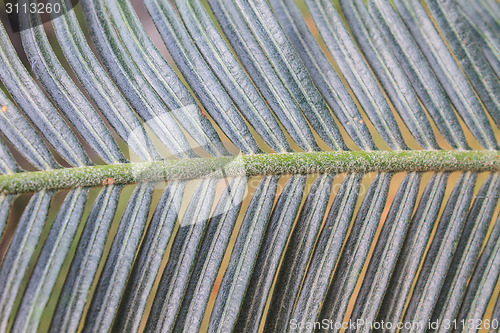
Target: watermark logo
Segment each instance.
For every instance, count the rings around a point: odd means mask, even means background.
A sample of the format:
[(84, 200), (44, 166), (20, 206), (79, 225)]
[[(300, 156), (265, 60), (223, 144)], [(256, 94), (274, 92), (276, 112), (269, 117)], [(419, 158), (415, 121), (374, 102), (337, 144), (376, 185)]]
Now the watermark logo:
[(362, 330), (373, 331), (393, 331), (398, 330), (415, 331), (434, 330), (443, 329), (447, 331), (456, 330), (464, 330), (499, 329), (499, 322), (495, 319), (491, 320), (473, 319), (463, 320), (455, 319), (436, 320), (420, 321), (392, 322), (383, 320), (377, 321), (372, 321), (358, 318), (354, 320), (350, 318), (348, 321), (338, 322), (326, 318), (318, 321), (299, 321), (295, 319), (290, 320), (289, 325), (290, 331), (317, 330), (341, 330), (358, 331)]
[(7, 14), (9, 22), (13, 32), (19, 32), (31, 26), (37, 26), (50, 21), (63, 15), (74, 8), (78, 4), (79, 0), (3, 0), (3, 6), (1, 7), (5, 14)]

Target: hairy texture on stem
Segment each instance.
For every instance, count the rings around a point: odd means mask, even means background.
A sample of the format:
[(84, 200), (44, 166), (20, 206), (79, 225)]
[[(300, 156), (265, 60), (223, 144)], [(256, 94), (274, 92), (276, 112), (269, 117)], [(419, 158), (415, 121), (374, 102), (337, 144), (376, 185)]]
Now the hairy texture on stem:
[(448, 172), (459, 171), (482, 172), (500, 172), (500, 151), (349, 151), (331, 152), (286, 153), (242, 155), (227, 157), (198, 158), (92, 166), (0, 175), (0, 193), (11, 193), (32, 192), (44, 189), (61, 189), (81, 186), (88, 187), (112, 184), (122, 184), (176, 180), (185, 180), (199, 178), (214, 177), (295, 174), (363, 172)]

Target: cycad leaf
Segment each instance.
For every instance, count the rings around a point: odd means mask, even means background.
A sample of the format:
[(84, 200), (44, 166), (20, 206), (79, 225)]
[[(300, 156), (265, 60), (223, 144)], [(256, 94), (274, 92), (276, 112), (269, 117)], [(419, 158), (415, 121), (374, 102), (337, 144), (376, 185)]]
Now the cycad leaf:
[(478, 258), (498, 201), (498, 193), (500, 193), (500, 177), (496, 174), (491, 174), (483, 185), (476, 197), (469, 212), (466, 224), (459, 242), (451, 264), (448, 271), (433, 313), (433, 320), (438, 320), (441, 322), (448, 320), (451, 322), (456, 319), (463, 298), (466, 290), (467, 284), (471, 276)]
[(362, 118), (352, 98), (336, 72), (321, 49), (305, 22), (303, 17), (296, 5), (292, 1), (274, 0), (270, 2), (274, 12), (292, 44), (309, 72), (313, 81), (327, 103), (339, 120), (341, 124), (349, 134), (351, 138), (358, 146), (364, 150), (370, 150), (375, 149), (375, 144), (372, 139), (365, 122), (359, 122)]
[[(495, 27), (484, 19), (484, 16), (478, 11), (476, 2), (467, 0), (459, 0), (457, 3), (458, 9), (462, 15), (468, 22), (471, 28), (470, 32), (474, 34), (475, 39), (482, 49), (487, 60), (494, 71), (497, 77), (500, 77), (500, 34), (495, 31)], [(498, 119), (494, 119), (497, 125), (498, 127)]]
[(9, 321), (15, 310), (14, 307), (16, 298), (22, 296), (22, 281), (28, 269), (28, 265), (33, 255), (47, 217), (48, 210), (50, 202), (53, 196), (53, 192), (41, 191), (33, 196), (26, 207), (24, 211), (5, 257), (0, 268), (0, 279), (2, 282), (0, 285), (0, 330), (6, 331), (10, 324)]
[(209, 222), (198, 256), (196, 263), (190, 277), (189, 284), (176, 320), (174, 331), (194, 332), (199, 331), (213, 287), (234, 227), (240, 210), (246, 187), (246, 177), (238, 177), (230, 182), (224, 191)]
[(30, 279), (19, 308), (13, 325), (12, 330), (17, 331), (36, 331), (42, 319), (43, 310), (46, 306), (65, 258), (68, 253), (82, 215), (89, 189), (87, 188), (77, 188), (68, 193), (59, 211), (39, 256), (35, 267)]
[(109, 185), (102, 189), (93, 206), (83, 231), (65, 282), (63, 286), (50, 328), (50, 332), (72, 331), (76, 331), (79, 326), (86, 303), (87, 297), (89, 293), (101, 259), (109, 229), (115, 213), (118, 203), (119, 196), (122, 189), (122, 186)]
[(216, 331), (221, 332), (231, 331), (234, 327), (245, 295), (257, 257), (261, 239), (264, 233), (267, 222), (270, 216), (274, 201), (278, 178), (275, 176), (267, 176), (262, 179), (254, 194), (239, 231), (238, 236), (231, 255), (230, 261), (220, 285), (214, 307), (211, 314), (208, 331), (212, 332)]
[(11, 210), (11, 206), (13, 202), (16, 197), (16, 195), (10, 195), (0, 194), (0, 238), (1, 240), (5, 229), (10, 210)]
[(421, 176), (416, 173), (410, 173), (403, 179), (390, 209), (379, 236), (360, 290), (351, 316), (351, 320), (362, 320), (366, 322), (374, 322), (386, 291), (401, 248), (409, 225), (417, 197), (420, 180)]
[[(330, 111), (312, 81), (300, 58), (286, 36), (266, 1), (260, 0), (253, 1), (236, 1), (235, 5), (248, 25), (270, 61), (279, 74), (281, 79), (285, 84), (308, 121), (321, 138), (330, 148), (337, 150), (346, 148)], [(227, 0), (226, 5), (230, 5)]]
[(377, 321), (393, 322), (397, 322), (402, 316), (407, 298), (410, 293), (414, 277), (417, 273), (419, 267), (438, 216), (445, 192), (448, 174), (442, 173), (436, 173), (428, 182), (416, 211), (413, 216), (404, 242), (396, 264), (392, 273), (390, 282), (387, 288), (388, 291), (384, 297), (378, 314)]
[(488, 16), (494, 19), (497, 23), (500, 28), (500, 23), (497, 21), (500, 21), (500, 8), (497, 2), (493, 0), (480, 0), (479, 2), (480, 6), (484, 8), (485, 12), (489, 14)]
[[(20, 14), (19, 18), (22, 29), (21, 34), (24, 48), (33, 71), (55, 104), (102, 159), (111, 164), (125, 161), (121, 151), (95, 110), (90, 103), (76, 86), (59, 62), (50, 45), (38, 14)], [(21, 0), (18, 5), (28, 5), (29, 0)]]
[(295, 302), (297, 297), (304, 277), (306, 273), (306, 269), (314, 248), (315, 241), (323, 222), (332, 186), (334, 174), (325, 174), (318, 177), (312, 187), (302, 208), (298, 219), (289, 240), (285, 254), (279, 271), (270, 305), (270, 309), (276, 309), (267, 315), (265, 330), (268, 332), (275, 332), (286, 326), (290, 320)]
[(88, 332), (97, 332), (108, 331), (112, 326), (113, 321), (118, 310), (118, 306), (130, 272), (136, 252), (138, 248), (147, 220), (154, 184), (147, 183), (137, 185), (130, 199), (115, 237), (94, 294), (86, 317), (84, 330)]
[[(483, 317), (500, 275), (500, 215), (498, 215), (479, 260), (477, 263), (470, 281), (467, 287), (467, 290), (457, 320), (475, 320), (481, 320)], [(499, 301), (497, 301), (492, 319), (499, 319), (498, 315)]]
[(189, 281), (189, 277), (194, 267), (199, 249), (201, 245), (203, 235), (207, 226), (215, 194), (215, 189), (218, 179), (206, 179), (201, 182), (197, 188), (188, 206), (173, 242), (167, 265), (164, 270), (162, 276), (148, 320), (146, 331), (171, 331), (174, 326), (176, 318), (178, 313)]
[(151, 160), (158, 159), (158, 155), (143, 127), (135, 115), (131, 106), (124, 98), (100, 64), (87, 42), (76, 17), (74, 11), (68, 10), (66, 0), (50, 0), (53, 5), (60, 4), (66, 14), (62, 15), (53, 12), (52, 21), (54, 31), (65, 57), (81, 83), (95, 104), (120, 136), (142, 160)]
[(387, 43), (403, 68), (407, 76), (440, 132), (454, 149), (467, 149), (468, 145), (463, 132), (456, 116), (452, 105), (437, 79), (431, 67), (414, 39), (415, 35), (412, 36), (399, 15), (388, 1), (383, 1), (375, 0), (368, 2), (369, 11), (378, 25), (380, 30), (383, 34)]
[(142, 243), (128, 283), (124, 293), (114, 328), (119, 331), (137, 331), (143, 315), (146, 306), (146, 302), (149, 296), (155, 280), (160, 268), (161, 263), (180, 210), (182, 198), (185, 186), (185, 182), (173, 182), (168, 185), (157, 205), (157, 208), (149, 225), (145, 237)]
[(395, 56), (387, 45), (381, 32), (366, 8), (364, 1), (354, 0), (344, 0), (340, 2), (350, 28), (356, 38), (356, 40), (390, 98), (399, 114), (421, 147), (425, 149), (438, 149), (437, 143), (428, 119), (415, 91)]
[(105, 11), (97, 0), (83, 2), (82, 6), (91, 35), (103, 62), (115, 82), (119, 86), (125, 97), (144, 121), (148, 122), (149, 127), (171, 153), (181, 157), (194, 157), (195, 155), (182, 131), (170, 114), (156, 92), (151, 89), (140, 72), (117, 33), (117, 28), (113, 26)]
[(231, 51), (229, 47), (223, 39), (200, 2), (195, 0), (176, 0), (177, 8), (186, 28), (206, 61), (243, 115), (266, 143), (277, 152), (282, 152), (291, 150), (284, 134), (269, 108)]
[[(500, 24), (498, 21), (498, 11), (497, 6), (492, 6), (488, 5), (485, 1), (481, 0), (473, 3), (474, 7), (478, 10), (483, 18), (483, 20), (487, 22), (493, 26), (497, 29), (500, 28)], [(496, 12), (496, 16), (495, 13), (495, 9), (497, 9)]]
[(478, 44), (474, 39), (470, 27), (458, 9), (458, 4), (454, 1), (447, 0), (443, 1), (427, 0), (426, 3), (429, 10), (447, 41), (450, 48), (458, 60), (471, 83), (495, 122), (499, 127), (500, 119), (500, 85)]
[[(496, 301), (495, 307), (492, 314), (492, 321), (495, 320), (496, 320), (496, 322), (500, 321), (500, 297), (498, 298), (497, 299), (497, 303)], [(492, 333), (494, 333), (495, 330), (492, 328), (490, 328), (489, 332)]]
[(62, 118), (28, 73), (23, 65), (9, 39), (4, 27), (0, 23), (0, 78), (14, 100), (17, 104), (50, 143), (55, 147), (60, 155), (73, 166), (80, 166), (92, 164), (76, 138)]
[(307, 0), (306, 2), (317, 27), (335, 61), (341, 69), (342, 73), (371, 121), (389, 147), (398, 150), (407, 148), (399, 130), (399, 128), (381, 89), (377, 80), (370, 70), (343, 23), (340, 15), (329, 0)]
[[(286, 331), (380, 331), (370, 323), (414, 323), (410, 329), (384, 326), (383, 331), (446, 331), (446, 321), (498, 319), (500, 300), (493, 310), (500, 273), (498, 198), (500, 187), (497, 129), (500, 95), (500, 5), (497, 0), (335, 0), (306, 0), (301, 4), (291, 0), (144, 0), (144, 4), (123, 0), (87, 0), (78, 5), (72, 0), (6, 2), (5, 10), (36, 6), (62, 10), (41, 16), (31, 11), (22, 17), (18, 36), (0, 26), (0, 183), (4, 184), (0, 197), (0, 331), (10, 331), (65, 331), (171, 331), (175, 332)], [(430, 320), (443, 322), (439, 329), (424, 327)], [(473, 202), (477, 177), (484, 180)], [(449, 177), (458, 179), (453, 190), (446, 185)], [(154, 190), (160, 183), (166, 184), (162, 196)], [(63, 203), (57, 191), (69, 189)], [(103, 186), (95, 202), (88, 200)], [(120, 197), (123, 186), (134, 184)], [(26, 209), (17, 222), (20, 205)], [(419, 144), (423, 151), (407, 148)]]
[(177, 65), (198, 98), (208, 112), (234, 144), (244, 153), (256, 153), (260, 150), (239, 112), (232, 102), (229, 96), (199, 52), (181, 22), (171, 4), (165, 1), (147, 0), (145, 4), (164, 42)]
[(140, 86), (141, 92), (145, 89), (150, 89), (153, 96), (157, 94), (166, 107), (166, 111), (161, 114), (160, 118), (175, 118), (197, 143), (201, 147), (214, 156), (228, 154), (209, 120), (203, 116), (191, 94), (159, 52), (144, 30), (129, 1), (100, 1), (102, 10), (108, 15), (120, 39), (130, 56), (133, 63), (137, 68), (134, 73), (143, 77), (147, 83)]
[[(440, 82), (459, 114), (480, 144), (487, 149), (495, 149), (497, 145), (495, 141), (495, 137), (480, 101), (469, 82), (458, 65), (448, 47), (435, 28), (430, 18), (422, 5), (419, 1), (405, 0), (398, 3), (399, 12), (406, 25), (412, 34)], [(393, 10), (390, 6), (389, 2), (385, 0), (381, 0), (376, 3), (382, 3), (383, 10)], [(467, 61), (464, 56), (458, 59), (462, 62)], [(470, 78), (471, 81), (478, 80), (477, 78)]]
[(20, 169), (13, 157), (7, 148), (1, 140), (0, 142), (0, 174), (14, 173), (16, 171)]
[[(492, 320), (500, 321), (500, 297), (497, 297), (497, 298), (494, 309), (493, 310), (492, 316)], [(490, 331), (490, 332), (494, 332), (491, 328)], [(492, 280), (494, 280), (493, 278)]]
[(278, 69), (274, 67), (265, 51), (248, 26), (235, 4), (231, 3), (226, 3), (220, 0), (211, 0), (209, 3), (221, 27), (245, 68), (264, 97), (271, 107), (280, 122), (298, 146), (306, 151), (318, 150), (317, 145), (311, 130), (303, 114), (300, 109), (300, 105), (295, 102), (293, 94), (282, 80)]
[(433, 309), (437, 301), (440, 291), (445, 279), (445, 275), (450, 265), (465, 223), (466, 217), (472, 198), (472, 194), (476, 179), (476, 174), (468, 172), (461, 176), (448, 200), (444, 211), (441, 217), (434, 237), (425, 258), (404, 317), (406, 321), (418, 321), (427, 322), (431, 317)]
[(267, 300), (280, 262), (283, 256), (286, 243), (289, 237), (294, 223), (297, 218), (305, 186), (306, 175), (295, 175), (290, 178), (279, 197), (272, 214), (264, 237), (262, 243), (248, 289), (246, 293), (242, 308), (246, 310), (239, 313), (236, 328), (237, 331), (254, 331), (258, 330)]
[(358, 197), (362, 174), (351, 174), (346, 177), (336, 195), (326, 221), (316, 244), (313, 255), (293, 311), (292, 319), (300, 322), (315, 321), (318, 316), (324, 296), (326, 293), (336, 265), (340, 256), (341, 249), (353, 215)]
[(320, 314), (317, 318), (326, 318), (336, 322), (342, 322), (349, 302), (371, 246), (386, 201), (392, 174), (381, 173), (373, 180), (364, 198), (349, 235), (346, 241), (329, 287), (323, 302)]
[[(1, 90), (0, 92), (0, 105), (4, 108), (0, 114), (1, 119), (0, 124), (0, 131), (30, 163), (41, 170), (45, 169), (56, 168), (59, 166), (45, 144), (32, 126), (27, 121), (16, 106), (9, 100)], [(0, 142), (0, 172), (7, 173), (7, 169), (13, 172), (18, 168), (11, 156), (7, 156), (7, 149)]]

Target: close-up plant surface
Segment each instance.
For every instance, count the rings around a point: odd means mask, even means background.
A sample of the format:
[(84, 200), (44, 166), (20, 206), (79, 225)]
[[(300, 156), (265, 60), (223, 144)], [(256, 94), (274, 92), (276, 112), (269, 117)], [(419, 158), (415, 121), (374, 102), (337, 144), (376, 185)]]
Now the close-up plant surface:
[(3, 12), (19, 11), (15, 25), (3, 17), (0, 32), (0, 332), (157, 332), (284, 332), (293, 331), (370, 332), (499, 332), (500, 321), (500, 150), (500, 3), (496, 0), (208, 0), (113, 0), (49, 1), (23, 0), (3, 4)]

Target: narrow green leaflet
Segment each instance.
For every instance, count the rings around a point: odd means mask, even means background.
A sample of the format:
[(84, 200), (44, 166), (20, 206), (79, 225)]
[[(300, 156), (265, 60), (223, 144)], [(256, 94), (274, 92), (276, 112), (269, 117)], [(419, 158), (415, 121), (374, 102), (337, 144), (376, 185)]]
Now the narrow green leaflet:
[(228, 332), (234, 329), (242, 305), (246, 290), (247, 290), (256, 261), (261, 240), (264, 234), (272, 209), (275, 198), (278, 176), (267, 176), (262, 179), (253, 196), (239, 231), (237, 239), (233, 249), (228, 267), (220, 284), (215, 304), (210, 317), (208, 332)]
[[(468, 285), (467, 290), (458, 315), (457, 320), (481, 320), (483, 317), (489, 302), (494, 292), (500, 273), (500, 214), (498, 214), (492, 230), (488, 238), (487, 242), (477, 263), (472, 276)], [(498, 297), (492, 319), (499, 320), (498, 313), (499, 304)]]
[[(366, 272), (351, 315), (351, 321), (362, 320), (366, 322), (374, 322), (383, 299), (384, 294), (391, 291), (387, 289), (390, 280), (391, 274), (396, 264), (398, 256), (403, 244), (417, 198), (421, 175), (417, 173), (410, 173), (403, 180), (400, 185), (378, 238), (373, 254)], [(369, 330), (367, 326), (358, 330), (363, 331)], [(349, 328), (350, 332), (356, 331)]]
[[(485, 56), (497, 77), (500, 77), (500, 33), (495, 31), (495, 27), (484, 19), (484, 17), (476, 8), (476, 2), (467, 0), (459, 0), (457, 3), (458, 9), (464, 18), (468, 21), (470, 28), (470, 32), (474, 34), (474, 38), (483, 51)], [(498, 119), (494, 119), (498, 127), (499, 123)]]
[(466, 224), (459, 242), (451, 264), (449, 268), (437, 302), (433, 312), (432, 318), (441, 322), (452, 321), (457, 318), (458, 312), (467, 288), (467, 284), (472, 274), (492, 219), (495, 208), (498, 203), (498, 195), (500, 192), (500, 176), (497, 174), (490, 175), (481, 188), (475, 199), (469, 212)]
[[(490, 125), (483, 107), (473, 88), (469, 82), (474, 82), (473, 78), (467, 78), (456, 61), (428, 15), (419, 0), (405, 0), (398, 3), (399, 12), (406, 25), (420, 47), (428, 62), (462, 119), (478, 141), (485, 149), (496, 149), (496, 143), (495, 136)], [(380, 7), (384, 11), (393, 11), (392, 5), (386, 0), (377, 0), (377, 4), (381, 3)], [(491, 109), (486, 100), (483, 100), (488, 109)], [(462, 63), (467, 61), (459, 59)]]
[(335, 271), (334, 269), (339, 259), (343, 243), (351, 222), (355, 209), (362, 177), (361, 173), (347, 175), (338, 191), (335, 195), (335, 199), (329, 213), (318, 239), (302, 286), (293, 311), (291, 319), (300, 322), (315, 321), (319, 314), (321, 308), (321, 304), (327, 291), (331, 279)]
[(318, 177), (312, 187), (302, 208), (298, 219), (290, 236), (280, 269), (278, 273), (270, 305), (270, 309), (275, 309), (269, 313), (266, 319), (265, 332), (278, 332), (289, 324), (296, 299), (305, 276), (309, 261), (313, 251), (315, 242), (323, 222), (331, 192), (334, 174), (323, 174)]
[(84, 331), (89, 332), (101, 332), (110, 330), (118, 310), (119, 303), (126, 285), (132, 266), (134, 258), (139, 246), (147, 220), (150, 205), (155, 184), (147, 183), (137, 185), (130, 199), (113, 242), (94, 294), (85, 320)]
[[(452, 105), (449, 99), (435, 75), (430, 65), (410, 32), (399, 15), (388, 1), (382, 0), (368, 1), (369, 11), (385, 38), (387, 44), (400, 63), (417, 94), (439, 130), (451, 146), (455, 149), (468, 149), (468, 144)], [(403, 3), (398, 0), (398, 4)]]
[(22, 296), (22, 281), (28, 269), (28, 265), (31, 260), (47, 217), (49, 205), (54, 193), (45, 191), (41, 191), (33, 195), (33, 196), (27, 205), (19, 222), (9, 247), (0, 267), (0, 299), (0, 330), (6, 332), (11, 324), (10, 321), (16, 310), (14, 307), (16, 299)]
[(114, 327), (117, 331), (137, 331), (144, 313), (146, 303), (160, 268), (161, 263), (172, 233), (175, 223), (177, 220), (185, 186), (185, 182), (173, 182), (169, 183), (157, 205), (156, 209), (138, 253), (129, 281), (123, 295), (116, 321), (115, 320)]
[(206, 311), (208, 302), (214, 286), (214, 284), (233, 230), (238, 217), (247, 186), (246, 177), (237, 177), (229, 183), (222, 195), (209, 222), (195, 265), (191, 274), (181, 307), (177, 316), (174, 331), (195, 332), (199, 331)]
[[(32, 69), (40, 82), (59, 110), (63, 112), (66, 117), (92, 148), (105, 161), (111, 164), (126, 161), (112, 136), (91, 104), (77, 87), (59, 62), (51, 47), (38, 14), (20, 14), (19, 18), (22, 29), (21, 34), (24, 48)], [(18, 5), (27, 5), (28, 0), (21, 0)]]
[(274, 112), (278, 120), (298, 146), (305, 151), (317, 150), (318, 148), (310, 127), (307, 123), (305, 117), (291, 92), (281, 78), (278, 69), (274, 67), (265, 51), (252, 32), (234, 3), (226, 3), (221, 0), (209, 0), (209, 3), (216, 18), (234, 50), (255, 84)]
[(132, 107), (125, 99), (101, 65), (89, 46), (73, 10), (68, 10), (66, 0), (52, 0), (48, 2), (54, 6), (59, 3), (65, 15), (60, 15), (54, 12), (52, 14), (52, 23), (56, 37), (67, 61), (92, 100), (121, 138), (129, 144), (130, 148), (142, 159), (146, 161), (159, 159), (159, 155), (133, 111)]
[[(491, 321), (495, 320), (498, 322), (500, 322), (500, 297), (497, 297), (496, 303), (492, 314), (492, 319)], [(491, 326), (489, 331), (490, 333), (494, 333), (495, 331), (496, 330), (492, 327)]]
[(14, 331), (36, 331), (42, 320), (42, 311), (47, 305), (65, 258), (70, 248), (79, 224), (87, 198), (89, 188), (76, 188), (68, 193), (60, 209), (42, 249), (30, 278), (15, 319), (12, 329)]
[[(1, 140), (0, 142), (0, 174), (12, 173), (20, 170), (19, 166), (18, 166), (13, 157), (10, 153), (7, 148)], [(16, 195), (7, 195), (0, 192), (0, 239), (1, 241), (4, 232), (11, 208), (11, 205), (16, 197)]]
[(202, 238), (207, 226), (215, 195), (216, 186), (218, 179), (211, 178), (203, 180), (197, 187), (190, 201), (185, 214), (182, 219), (174, 240), (167, 264), (162, 274), (162, 278), (158, 287), (146, 327), (146, 331), (171, 331), (174, 326), (189, 280), (192, 271), (202, 242)]
[(330, 1), (331, 0), (307, 0), (306, 3), (314, 20), (314, 22), (334, 59), (340, 68), (343, 75), (353, 91), (370, 120), (384, 140), (391, 149), (401, 150), (407, 148), (398, 126), (387, 101), (377, 80), (371, 71), (347, 30), (339, 14)]
[(457, 3), (460, 8), (468, 14), (470, 14), (473, 19), (474, 23), (479, 24), (481, 20), (486, 26), (490, 27), (492, 33), (498, 35), (499, 35), (498, 29), (500, 28), (500, 24), (493, 19), (492, 20), (491, 12), (487, 11), (481, 4), (481, 1), (461, 0), (457, 0)]
[(290, 235), (294, 223), (297, 217), (305, 188), (306, 175), (294, 175), (288, 181), (280, 195), (270, 218), (269, 224), (266, 230), (250, 282), (242, 306), (244, 310), (239, 313), (235, 329), (238, 331), (257, 331), (259, 327), (273, 282), (281, 260), (284, 255), (285, 246)]
[(363, 119), (353, 99), (342, 82), (339, 76), (319, 46), (316, 40), (307, 26), (301, 13), (293, 1), (273, 0), (270, 3), (274, 12), (287, 36), (300, 57), (316, 86), (331, 109), (335, 114), (344, 128), (349, 134), (351, 138), (358, 146), (364, 150), (372, 150), (377, 148), (365, 123), (358, 121)]
[(38, 86), (34, 79), (31, 77), (19, 58), (2, 24), (0, 24), (0, 79), (7, 89), (15, 102), (52, 146), (57, 149), (58, 153), (73, 166), (91, 165), (92, 164), (75, 136), (54, 107)]
[(120, 193), (123, 188), (120, 186), (110, 185), (103, 188), (96, 199), (86, 223), (78, 244), (76, 251), (67, 276), (64, 283), (51, 323), (49, 331), (54, 333), (63, 331), (70, 332), (77, 331), (86, 305), (87, 299), (103, 253), (107, 236), (117, 208)]
[[(265, 0), (242, 1), (236, 0), (234, 5), (250, 28), (253, 34), (282, 80), (311, 126), (314, 130), (329, 147), (335, 150), (342, 150), (346, 148), (333, 117), (321, 95), (315, 86), (300, 58), (285, 34), (285, 33)], [(226, 0), (224, 5), (229, 6), (234, 2)]]
[[(41, 170), (56, 168), (59, 166), (43, 141), (19, 110), (0, 89), (0, 104), (2, 108), (2, 112), (0, 112), (0, 131), (31, 164)], [(0, 141), (0, 172), (7, 173), (7, 171), (2, 171), (5, 167), (4, 165), (8, 165), (11, 172), (16, 170), (17, 166), (12, 165), (13, 158), (8, 156), (3, 144)]]
[[(449, 268), (464, 226), (469, 206), (472, 200), (472, 196), (475, 183), (477, 176), (473, 173), (468, 172), (462, 174), (447, 202), (445, 209), (441, 216), (436, 232), (425, 258), (410, 300), (405, 312), (404, 317), (404, 322), (427, 322), (431, 317), (433, 309), (438, 299), (439, 293), (444, 282), (446, 273)], [(403, 328), (403, 332), (410, 331)]]
[(244, 153), (259, 153), (260, 149), (251, 134), (242, 117), (224, 88), (203, 58), (199, 51), (184, 27), (171, 4), (166, 1), (148, 0), (144, 3), (166, 46), (181, 72), (196, 95), (207, 111), (233, 143)]
[(497, 28), (497, 29), (500, 28), (500, 9), (496, 3), (490, 0), (485, 1), (483, 0), (479, 0), (477, 3), (477, 7), (481, 12), (485, 19), (486, 20), (490, 23), (494, 24)]
[(486, 109), (494, 120), (498, 126), (500, 122), (500, 84), (490, 66), (478, 44), (475, 40), (470, 28), (465, 19), (459, 11), (457, 1), (443, 0), (445, 1), (426, 0), (427, 7), (446, 39), (450, 48), (456, 57), (463, 69), (472, 85), (484, 104)]
[(361, 206), (344, 246), (343, 250), (326, 294), (322, 303), (322, 307), (318, 318), (326, 318), (336, 322), (342, 322), (352, 295), (367, 257), (377, 229), (386, 201), (392, 174), (385, 173), (381, 173), (373, 180), (364, 198)]
[(11, 154), (8, 149), (1, 140), (0, 142), (0, 174), (3, 174), (14, 173), (21, 169), (20, 168)]
[(485, 10), (485, 12), (489, 13), (492, 18), (496, 21), (499, 27), (500, 27), (500, 8), (499, 3), (494, 0), (479, 0), (479, 5), (483, 7)]
[(145, 31), (129, 0), (121, 0), (119, 1), (100, 1), (102, 9), (109, 17), (120, 40), (127, 51), (134, 65), (138, 69), (133, 68), (135, 74), (143, 77), (147, 83), (140, 86), (141, 90), (151, 89), (151, 94), (159, 97), (166, 107), (166, 112), (161, 114), (161, 118), (170, 117), (174, 118), (182, 127), (197, 143), (201, 147), (214, 156), (224, 155), (228, 154), (215, 130), (208, 119), (203, 115), (192, 95), (157, 49)]
[(291, 151), (285, 136), (273, 114), (244, 70), (218, 31), (202, 4), (196, 0), (176, 0), (177, 8), (186, 28), (205, 60), (226, 90), (242, 114), (267, 144), (277, 152)]
[[(402, 316), (408, 296), (410, 293), (413, 281), (410, 277), (415, 277), (426, 250), (427, 245), (437, 220), (445, 192), (448, 176), (448, 174), (442, 173), (437, 173), (432, 176), (425, 188), (416, 211), (413, 216), (408, 229), (406, 237), (391, 276), (387, 289), (388, 291), (384, 297), (377, 317), (377, 321), (394, 322), (398, 322)], [(395, 328), (390, 332), (397, 332)]]
[(488, 30), (490, 30), (491, 34), (497, 38), (500, 37), (500, 31), (499, 33), (500, 26), (500, 22), (496, 21), (491, 15), (491, 11), (486, 10), (481, 4), (481, 1), (462, 0), (458, 0), (457, 3), (461, 9), (467, 13), (474, 22), (482, 27), (488, 27)]
[(8, 219), (12, 204), (14, 201), (16, 197), (16, 195), (10, 195), (0, 194), (0, 238), (1, 240), (6, 226), (7, 220)]
[(415, 91), (398, 61), (396, 57), (388, 47), (381, 32), (366, 8), (364, 1), (354, 0), (342, 0), (340, 3), (350, 28), (356, 38), (357, 42), (388, 95), (399, 114), (415, 139), (423, 149), (438, 149), (438, 147), (431, 125)]
[(106, 69), (127, 100), (152, 131), (172, 154), (184, 158), (196, 156), (182, 131), (170, 114), (156, 92), (149, 88), (149, 84), (145, 80), (117, 34), (116, 27), (113, 26), (98, 0), (81, 2), (87, 25), (94, 43)]

